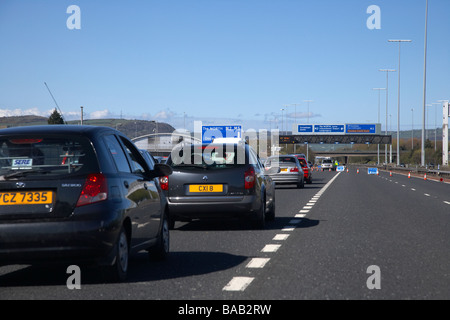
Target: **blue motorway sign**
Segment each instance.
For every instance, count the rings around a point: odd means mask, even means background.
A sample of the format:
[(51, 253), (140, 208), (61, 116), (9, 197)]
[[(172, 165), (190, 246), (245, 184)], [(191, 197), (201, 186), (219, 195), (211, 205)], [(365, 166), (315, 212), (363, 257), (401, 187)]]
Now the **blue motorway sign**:
[(321, 125), (314, 125), (314, 133), (317, 134), (344, 134), (344, 131), (345, 125), (341, 124), (336, 125), (330, 124), (332, 125), (323, 124)]
[(347, 124), (345, 133), (348, 134), (376, 134), (377, 132), (376, 128), (376, 124)]
[(238, 125), (233, 125), (229, 126), (202, 126), (202, 142), (205, 143), (210, 143), (216, 138), (241, 138), (242, 136), (242, 126)]
[(368, 174), (373, 174), (377, 175), (378, 173), (378, 168), (368, 168)]
[(312, 133), (313, 131), (313, 125), (298, 125), (298, 133)]

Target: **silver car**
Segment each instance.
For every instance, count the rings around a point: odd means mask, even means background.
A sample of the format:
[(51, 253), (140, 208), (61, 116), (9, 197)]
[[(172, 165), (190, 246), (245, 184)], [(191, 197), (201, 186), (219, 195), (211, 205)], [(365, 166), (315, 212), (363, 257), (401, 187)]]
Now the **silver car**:
[[(272, 179), (277, 185), (282, 184), (295, 184), (299, 188), (304, 188), (304, 173), (300, 163), (296, 156), (287, 155), (289, 156), (276, 156), (270, 157), (266, 160), (265, 165), (265, 170), (273, 172), (269, 174)], [(277, 171), (272, 169), (277, 168)]]
[(333, 170), (333, 163), (331, 159), (325, 159), (322, 161), (321, 168), (324, 170)]

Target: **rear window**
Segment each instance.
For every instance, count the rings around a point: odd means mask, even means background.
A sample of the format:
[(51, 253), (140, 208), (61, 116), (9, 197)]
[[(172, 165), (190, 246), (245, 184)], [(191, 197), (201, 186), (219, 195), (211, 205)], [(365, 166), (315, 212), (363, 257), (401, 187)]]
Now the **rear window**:
[(88, 173), (98, 171), (98, 164), (92, 146), (87, 138), (76, 136), (55, 137), (43, 136), (0, 136), (0, 179), (40, 175), (50, 176), (59, 175), (71, 175)]
[(323, 160), (322, 163), (327, 163), (331, 164), (333, 162), (330, 160)]
[(171, 155), (167, 161), (167, 164), (174, 168), (184, 167), (189, 168), (194, 168), (198, 167), (208, 169), (216, 169), (232, 167), (243, 165), (249, 162), (246, 153), (245, 148), (243, 147), (233, 145), (215, 146), (210, 145), (206, 146), (192, 146), (176, 149), (172, 151)]
[(286, 163), (294, 165), (296, 165), (296, 161), (294, 157), (289, 157), (281, 156), (277, 158), (272, 157), (267, 160), (266, 163), (267, 166), (272, 166), (270, 165), (276, 166), (279, 164), (277, 163), (282, 163), (286, 164)]

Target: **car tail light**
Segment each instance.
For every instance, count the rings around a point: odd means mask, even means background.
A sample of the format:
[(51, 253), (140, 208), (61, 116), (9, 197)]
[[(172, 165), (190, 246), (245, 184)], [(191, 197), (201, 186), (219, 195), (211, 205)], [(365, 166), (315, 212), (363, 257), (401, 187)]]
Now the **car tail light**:
[(299, 172), (299, 169), (296, 167), (294, 167), (290, 169), (290, 172)]
[(250, 189), (254, 187), (255, 181), (255, 171), (253, 167), (252, 166), (247, 170), (245, 171), (244, 175), (245, 189)]
[(99, 173), (94, 174), (89, 174), (86, 180), (77, 203), (77, 207), (78, 207), (98, 202), (106, 200), (108, 196), (108, 190), (107, 183), (106, 179), (104, 175)]
[(169, 188), (169, 180), (168, 176), (164, 176), (159, 178), (160, 184), (162, 190), (168, 190)]

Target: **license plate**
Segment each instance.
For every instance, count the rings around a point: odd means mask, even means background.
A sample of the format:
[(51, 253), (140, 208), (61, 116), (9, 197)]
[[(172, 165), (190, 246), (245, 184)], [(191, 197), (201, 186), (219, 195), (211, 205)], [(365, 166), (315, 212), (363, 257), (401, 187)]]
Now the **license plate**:
[(189, 188), (189, 192), (192, 193), (218, 193), (223, 192), (223, 185), (190, 185)]
[(281, 168), (280, 172), (281, 171), (282, 172), (286, 172), (289, 170), (286, 168)]
[(51, 204), (53, 201), (53, 192), (49, 191), (25, 191), (23, 192), (0, 192), (0, 205), (21, 205), (42, 204)]

